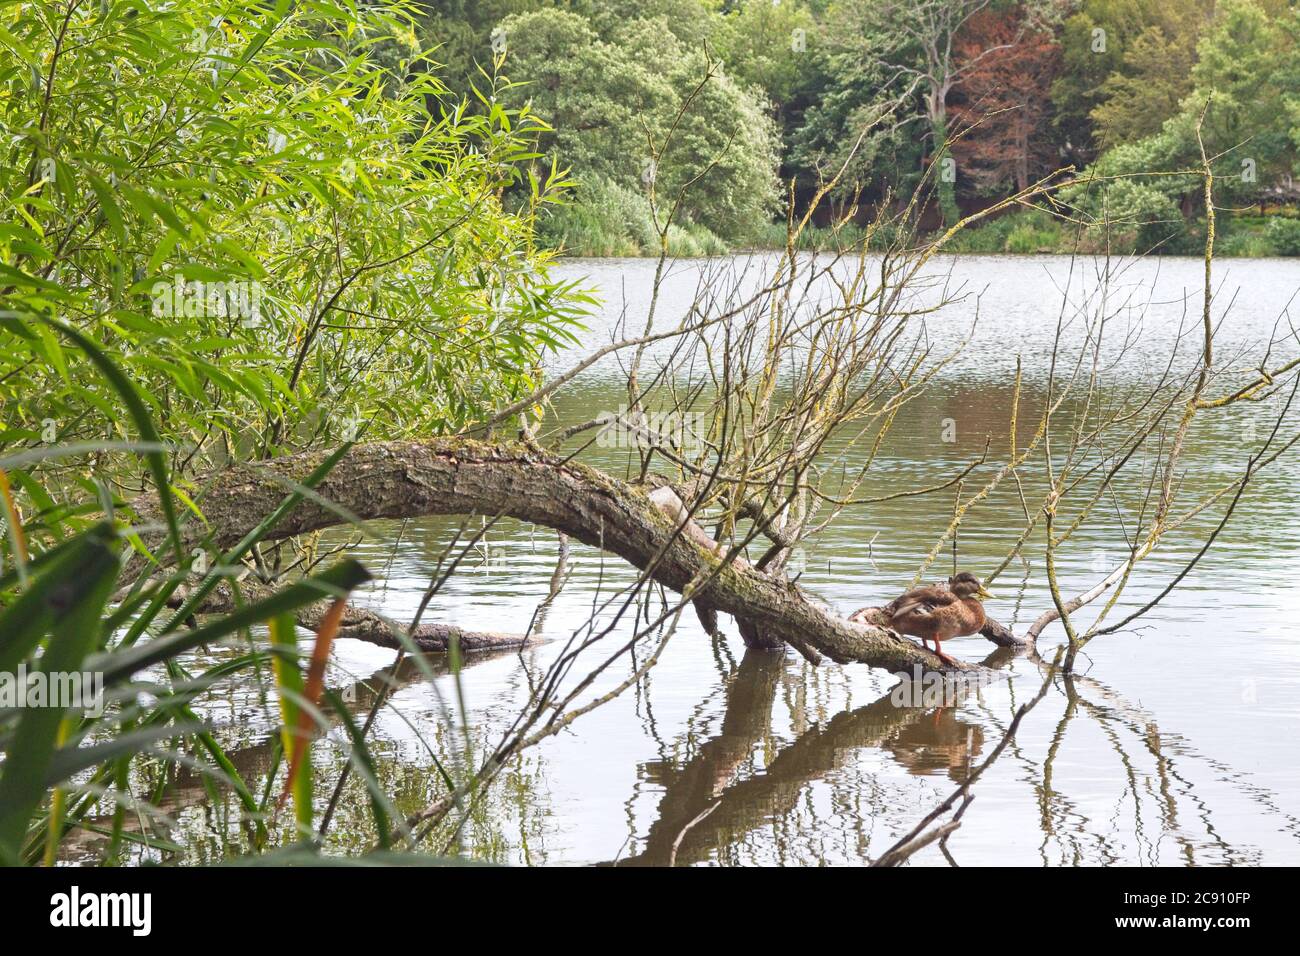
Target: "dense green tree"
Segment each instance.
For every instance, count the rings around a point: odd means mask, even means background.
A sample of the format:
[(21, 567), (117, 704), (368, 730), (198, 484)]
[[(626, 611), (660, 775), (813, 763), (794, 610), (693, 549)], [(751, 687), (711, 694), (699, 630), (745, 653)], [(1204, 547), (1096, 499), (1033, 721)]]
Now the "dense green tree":
[(552, 128), (540, 136), (542, 150), (573, 169), (580, 188), (583, 177), (601, 177), (628, 189), (647, 191), (652, 186), (664, 215), (685, 185), (682, 215), (730, 238), (742, 239), (770, 220), (777, 196), (778, 138), (766, 103), (709, 59), (704, 49), (690, 46), (677, 37), (664, 14), (622, 21), (603, 37), (585, 17), (552, 8), (505, 19), (500, 27), (507, 44), (503, 69), (512, 81), (507, 100), (547, 118)]
[(794, 147), (809, 110), (820, 106), (828, 91), (827, 74), (823, 66), (825, 46), (820, 23), (813, 10), (816, 5), (794, 0), (775, 5), (766, 0), (739, 0), (727, 5), (714, 34), (714, 48), (735, 79), (759, 90), (771, 102), (783, 146), (782, 175), (784, 179), (800, 177), (804, 172), (794, 158)]
[(722, 4), (715, 0), (572, 0), (566, 7), (586, 17), (603, 36), (613, 36), (625, 24), (638, 20), (657, 20), (661, 26), (679, 40), (689, 45), (715, 44), (715, 35), (720, 26)]
[[(890, 190), (907, 193), (920, 178), (926, 133), (914, 82), (884, 62), (878, 52), (883, 48), (899, 53), (905, 49), (906, 40), (883, 21), (871, 0), (844, 0), (831, 5), (822, 18), (810, 64), (814, 95), (790, 141), (790, 165), (806, 185), (816, 185), (845, 169), (838, 195), (851, 196), (861, 191), (878, 196)], [(919, 51), (910, 51), (909, 58), (919, 58)]]
[(1182, 29), (1169, 33), (1163, 26), (1153, 25), (1146, 28), (1134, 38), (1124, 53), (1120, 67), (1103, 81), (1100, 88), (1101, 102), (1090, 111), (1096, 128), (1096, 142), (1103, 149), (1140, 139), (1157, 132), (1165, 121), (1179, 110), (1182, 101), (1192, 89), (1192, 71), (1196, 57), (1197, 25), (1189, 15)]
[(1064, 157), (1081, 165), (1096, 156), (1092, 113), (1105, 97), (1103, 88), (1108, 78), (1122, 66), (1127, 45), (1153, 22), (1152, 8), (1162, 0), (1083, 0), (1076, 11), (1064, 20), (1061, 28), (1062, 70), (1051, 87), (1057, 141)]
[(559, 10), (543, 10), (508, 18), (500, 24), (498, 36), (506, 38), (504, 69), (516, 85), (509, 92), (516, 103), (530, 103), (551, 125), (543, 146), (582, 175), (594, 175), (629, 183), (636, 181), (649, 158), (646, 123), (654, 135), (664, 131), (660, 121), (677, 102), (674, 91), (663, 71), (647, 69), (645, 61), (617, 43), (604, 41), (586, 18)]
[(1208, 100), (1203, 135), (1210, 154), (1224, 157), (1219, 165), (1227, 195), (1237, 199), (1253, 198), (1262, 188), (1294, 170), (1295, 154), (1287, 106), (1300, 91), (1293, 38), (1258, 0), (1219, 0), (1212, 27), (1198, 45), (1197, 62), (1193, 72), (1194, 92), (1187, 98), (1178, 128), (1184, 141), (1193, 115)]
[[(468, 421), (498, 400), (531, 385), (545, 349), (566, 339), (577, 312), (569, 288), (547, 278), (547, 256), (533, 248), (532, 217), (555, 194), (556, 181), (526, 181), (530, 139), (543, 124), (524, 108), (506, 109), (489, 96), (479, 109), (432, 118), (425, 104), (446, 94), (433, 75), (420, 69), (393, 74), (376, 61), (419, 61), (409, 7), (365, 6), (343, 21), (332, 4), (181, 0), (156, 10), (122, 0), (97, 6), (35, 1), (14, 9), (0, 38), (5, 68), (0, 75), (0, 184), (7, 209), (0, 223), (0, 281), (8, 323), (0, 327), (0, 444), (127, 438), (127, 425), (86, 382), (85, 356), (38, 320), (55, 319), (96, 339), (142, 389), (182, 460), (196, 466), (356, 435), (427, 434)], [(528, 197), (511, 212), (502, 207), (500, 193), (513, 187)]]
[(1212, 23), (1197, 45), (1197, 63), (1191, 74), (1193, 89), (1181, 101), (1178, 111), (1163, 122), (1160, 131), (1135, 142), (1116, 146), (1102, 155), (1089, 171), (1108, 181), (1075, 191), (1072, 197), (1089, 214), (1136, 226), (1148, 239), (1166, 233), (1201, 206), (1201, 184), (1196, 172), (1202, 166), (1197, 127), (1216, 176), (1216, 196), (1225, 204), (1256, 201), (1290, 180), (1296, 160), (1291, 108), (1300, 89), (1300, 76), (1294, 66), (1294, 19), (1278, 20), (1257, 0), (1221, 0)]
[(768, 0), (744, 0), (731, 8), (720, 20), (714, 35), (716, 53), (727, 63), (731, 75), (741, 82), (761, 89), (781, 114), (805, 93), (811, 76), (814, 51), (819, 40), (816, 20), (807, 6), (795, 0), (775, 5)]
[(417, 29), (422, 44), (430, 55), (430, 65), (451, 95), (445, 98), (450, 109), (462, 99), (471, 95), (472, 85), (482, 82), (482, 72), (491, 73), (494, 55), (492, 31), (505, 17), (552, 5), (544, 0), (420, 0)]
[(1183, 201), (1198, 185), (1197, 177), (1168, 175), (1179, 168), (1172, 163), (1175, 136), (1164, 131), (1136, 142), (1118, 146), (1106, 152), (1087, 171), (1086, 184), (1066, 191), (1063, 197), (1085, 216), (1098, 224), (1102, 233), (1116, 246), (1122, 246), (1125, 237), (1131, 237), (1144, 252), (1174, 241), (1183, 233)]

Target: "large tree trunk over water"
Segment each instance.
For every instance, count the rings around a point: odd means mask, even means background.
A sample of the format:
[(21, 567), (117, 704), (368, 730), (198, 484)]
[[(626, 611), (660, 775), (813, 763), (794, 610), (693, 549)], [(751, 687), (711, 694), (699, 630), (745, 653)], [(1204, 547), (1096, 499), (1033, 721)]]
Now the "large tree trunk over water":
[[(975, 665), (948, 666), (915, 643), (877, 625), (852, 622), (809, 598), (797, 587), (756, 570), (741, 558), (722, 568), (716, 544), (693, 521), (679, 532), (681, 503), (670, 491), (628, 484), (585, 465), (514, 444), (488, 444), (461, 439), (360, 444), (349, 451), (316, 489), (318, 496), (365, 520), (436, 515), (506, 515), (561, 531), (584, 543), (613, 552), (643, 571), (663, 552), (651, 574), (656, 581), (678, 592), (714, 569), (718, 574), (695, 598), (741, 622), (742, 631), (762, 640), (780, 639), (814, 658), (818, 652), (840, 663), (859, 662), (893, 671), (969, 669)], [(186, 530), (188, 549), (204, 543), (203, 533), (210, 529), (210, 545), (224, 550), (237, 542), (280, 503), (289, 490), (321, 463), (325, 454), (312, 452), (228, 470), (208, 483), (200, 503), (209, 529), (192, 522)], [(268, 534), (269, 541), (341, 524), (340, 514), (313, 500), (304, 500)], [(142, 521), (157, 520), (153, 508), (140, 508)]]

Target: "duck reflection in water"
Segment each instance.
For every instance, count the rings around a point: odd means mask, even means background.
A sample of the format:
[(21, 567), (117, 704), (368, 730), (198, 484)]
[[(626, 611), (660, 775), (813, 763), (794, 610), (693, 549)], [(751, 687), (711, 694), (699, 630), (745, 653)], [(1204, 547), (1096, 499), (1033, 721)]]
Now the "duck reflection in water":
[[(828, 721), (814, 725), (782, 749), (758, 773), (738, 779), (742, 767), (758, 745), (769, 738), (777, 687), (787, 662), (783, 655), (760, 651), (747, 652), (726, 690), (726, 708), (719, 734), (701, 745), (693, 758), (679, 765), (667, 760), (642, 765), (642, 779), (664, 788), (657, 815), (637, 854), (614, 861), (616, 865), (674, 865), (704, 860), (714, 851), (734, 843), (744, 833), (770, 823), (797, 808), (806, 784), (835, 772), (867, 748), (887, 753), (912, 775), (944, 774), (963, 781), (968, 764), (984, 747), (983, 729), (961, 720), (955, 707), (925, 708), (899, 707), (892, 690), (868, 705), (837, 714)], [(1011, 652), (998, 651), (985, 664), (1011, 657)], [(959, 685), (957, 703), (965, 696)]]
[(880, 745), (903, 767), (914, 775), (923, 776), (945, 773), (955, 782), (964, 782), (974, 757), (982, 752), (984, 741), (983, 727), (960, 720), (954, 708), (945, 707), (935, 710), (932, 717), (904, 724)]

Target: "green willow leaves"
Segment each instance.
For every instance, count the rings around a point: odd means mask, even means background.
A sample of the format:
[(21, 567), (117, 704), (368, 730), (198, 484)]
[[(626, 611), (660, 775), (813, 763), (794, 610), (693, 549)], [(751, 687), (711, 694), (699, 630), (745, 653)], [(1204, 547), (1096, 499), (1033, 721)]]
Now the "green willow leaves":
[[(452, 103), (417, 44), (407, 6), (327, 3), (67, 0), (8, 5), (0, 15), (0, 294), (6, 322), (0, 330), (0, 448), (122, 440), (130, 429), (113, 396), (82, 373), (85, 356), (31, 316), (51, 317), (90, 334), (141, 389), (182, 478), (222, 464), (348, 438), (427, 434), (471, 421), (487, 407), (530, 387), (546, 351), (569, 341), (586, 302), (580, 290), (548, 278), (549, 256), (533, 247), (532, 217), (566, 188), (562, 172), (540, 177), (529, 145), (545, 125), (526, 108), (504, 109), (490, 83), (473, 106)], [(85, 469), (66, 466), (65, 478), (106, 477), (119, 456), (105, 450)], [(511, 187), (527, 198), (505, 210), (500, 196)]]

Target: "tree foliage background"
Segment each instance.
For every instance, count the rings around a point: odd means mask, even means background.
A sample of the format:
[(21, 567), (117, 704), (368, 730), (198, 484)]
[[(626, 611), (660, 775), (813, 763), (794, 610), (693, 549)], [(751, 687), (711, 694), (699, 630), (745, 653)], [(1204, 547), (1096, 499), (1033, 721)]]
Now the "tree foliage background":
[[(1179, 170), (1196, 154), (1191, 130), (1208, 100), (1207, 145), (1238, 217), (1224, 217), (1225, 254), (1293, 253), (1300, 75), (1293, 64), (1299, 14), (1288, 0), (895, 0), (570, 0), (494, 0), (484, 3), (432, 0), (422, 6), (417, 26), (452, 89), (467, 89), (493, 70), (493, 36), (506, 40), (499, 68), (511, 80), (511, 103), (530, 103), (554, 128), (542, 139), (578, 184), (576, 203), (540, 219), (544, 237), (576, 251), (654, 250), (639, 168), (710, 55), (721, 63), (719, 80), (690, 113), (691, 127), (661, 164), (660, 177), (682, 179), (702, 167), (717, 144), (734, 135), (736, 156), (704, 180), (700, 196), (683, 215), (682, 251), (701, 251), (702, 229), (733, 245), (775, 243), (769, 224), (791, 181), (802, 198), (845, 166), (837, 197), (842, 205), (857, 199), (861, 221), (885, 200), (907, 196), (920, 184), (937, 179), (936, 214), (942, 222), (979, 208), (1061, 167), (1072, 166), (1085, 175), (1134, 171), (1136, 161), (1157, 163), (1146, 172)], [(1199, 200), (1185, 179), (1173, 177), (1136, 188), (1130, 182), (1088, 192), (1086, 214), (1115, 202), (1122, 213), (1103, 243), (1185, 253), (1199, 242)], [(930, 173), (949, 137), (957, 171), (952, 185)], [(985, 231), (991, 251), (1001, 251), (1014, 222)]]

